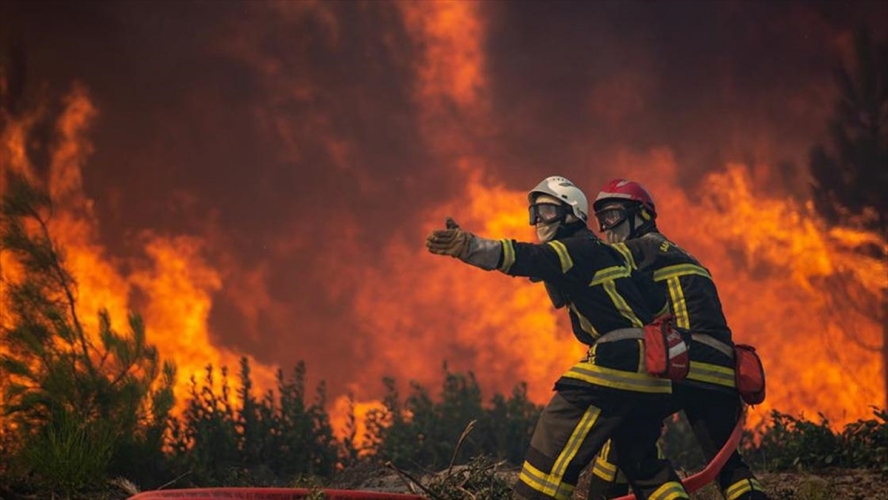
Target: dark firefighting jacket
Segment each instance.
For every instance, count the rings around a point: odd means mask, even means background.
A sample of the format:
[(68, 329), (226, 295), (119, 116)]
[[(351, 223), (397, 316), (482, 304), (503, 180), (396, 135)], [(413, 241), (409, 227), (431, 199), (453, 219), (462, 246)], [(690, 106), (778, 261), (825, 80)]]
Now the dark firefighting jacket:
[(583, 226), (568, 236), (542, 244), (522, 243), (511, 240), (502, 240), (503, 250), (497, 270), (513, 276), (523, 276), (543, 281), (565, 299), (574, 334), (579, 341), (591, 347), (586, 359), (575, 365), (559, 379), (555, 388), (584, 387), (590, 385), (614, 390), (661, 394), (671, 394), (670, 380), (653, 377), (644, 372), (642, 360), (643, 352), (641, 339), (596, 343), (604, 335), (615, 330), (627, 328), (641, 328), (652, 321), (655, 314), (666, 307), (666, 298), (657, 289), (640, 287), (639, 277), (618, 252)]
[(710, 274), (693, 256), (658, 232), (652, 231), (638, 238), (631, 239), (613, 246), (625, 259), (628, 265), (656, 283), (670, 298), (670, 310), (677, 326), (691, 331), (694, 339), (690, 351), (691, 367), (685, 383), (710, 388), (735, 388), (733, 362), (730, 356), (730, 350), (733, 346), (731, 332), (727, 324), (717, 290)]

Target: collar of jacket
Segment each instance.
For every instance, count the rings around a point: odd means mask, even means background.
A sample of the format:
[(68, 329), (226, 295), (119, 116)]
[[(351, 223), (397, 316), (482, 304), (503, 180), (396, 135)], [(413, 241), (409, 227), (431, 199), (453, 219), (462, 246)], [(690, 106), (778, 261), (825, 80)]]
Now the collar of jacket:
[(596, 235), (589, 230), (586, 224), (582, 221), (577, 221), (560, 226), (557, 231), (554, 240), (563, 239), (579, 235), (583, 230), (597, 240), (598, 239)]

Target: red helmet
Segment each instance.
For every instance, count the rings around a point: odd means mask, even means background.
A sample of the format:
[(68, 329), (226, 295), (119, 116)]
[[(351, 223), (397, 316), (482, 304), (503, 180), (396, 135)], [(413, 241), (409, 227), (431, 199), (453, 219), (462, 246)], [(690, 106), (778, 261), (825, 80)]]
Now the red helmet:
[(625, 200), (637, 202), (641, 204), (650, 214), (652, 218), (656, 218), (656, 212), (654, 203), (652, 198), (648, 191), (640, 184), (636, 182), (624, 179), (615, 179), (606, 183), (598, 194), (593, 204), (593, 209), (597, 211), (608, 201)]

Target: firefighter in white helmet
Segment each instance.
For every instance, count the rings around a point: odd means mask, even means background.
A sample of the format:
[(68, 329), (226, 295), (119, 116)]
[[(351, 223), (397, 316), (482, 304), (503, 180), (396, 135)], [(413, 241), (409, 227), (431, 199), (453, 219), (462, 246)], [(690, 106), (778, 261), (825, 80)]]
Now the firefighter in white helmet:
[[(642, 288), (620, 254), (598, 238), (587, 228), (588, 206), (586, 196), (573, 182), (555, 175), (542, 181), (528, 193), (530, 225), (535, 225), (540, 244), (481, 238), (465, 231), (449, 218), (445, 229), (433, 231), (427, 238), (427, 247), (433, 254), (448, 255), (479, 268), (544, 281), (555, 306), (567, 309), (576, 339), (589, 347), (587, 357), (567, 370), (555, 383), (555, 394), (546, 406), (534, 431), (514, 493), (517, 499), (569, 499), (573, 494), (581, 468), (590, 462), (609, 438), (626, 446), (625, 457), (654, 445), (658, 437), (662, 417), (671, 400), (671, 380), (651, 376), (642, 369), (642, 327), (652, 321), (656, 311), (650, 306), (665, 310), (665, 297), (656, 290)], [(647, 457), (626, 465), (624, 470), (639, 498), (680, 499), (689, 497), (668, 461)]]
[[(606, 183), (598, 194), (593, 205), (600, 230), (614, 247), (623, 254), (629, 265), (650, 278), (668, 295), (671, 314), (677, 326), (691, 331), (690, 368), (687, 378), (673, 386), (675, 411), (684, 410), (707, 460), (712, 460), (728, 439), (741, 413), (742, 403), (735, 386), (732, 353), (733, 342), (711, 274), (690, 253), (676, 245), (659, 232), (656, 223), (657, 211), (650, 193), (639, 183), (624, 179), (615, 179)], [(764, 489), (736, 450), (720, 472), (718, 482), (726, 500), (767, 500)], [(618, 479), (618, 466), (623, 464), (616, 446), (606, 446), (604, 452), (594, 461), (588, 499), (600, 500), (626, 494), (628, 487)], [(647, 452), (656, 455), (656, 450), (652, 448)]]

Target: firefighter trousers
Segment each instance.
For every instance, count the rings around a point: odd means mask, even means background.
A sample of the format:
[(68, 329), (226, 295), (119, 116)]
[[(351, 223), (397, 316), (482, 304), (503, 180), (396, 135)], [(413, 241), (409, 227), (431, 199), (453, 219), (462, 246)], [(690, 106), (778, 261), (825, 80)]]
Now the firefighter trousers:
[[(707, 462), (712, 460), (729, 438), (740, 415), (742, 402), (737, 394), (727, 391), (706, 389), (699, 385), (683, 383), (672, 386), (676, 412), (683, 409)], [(624, 495), (628, 492), (628, 486), (622, 479), (618, 472), (624, 462), (619, 454), (624, 453), (625, 446), (621, 447), (614, 444), (606, 444), (601, 453), (595, 460), (592, 466), (588, 499), (593, 500), (609, 499)], [(768, 500), (764, 489), (736, 449), (718, 474), (718, 485), (726, 500)], [(635, 451), (644, 455), (658, 455), (657, 447), (650, 447), (645, 451)]]
[(531, 500), (544, 499), (572, 499), (580, 472), (611, 437), (624, 448), (622, 456), (630, 457), (625, 465), (625, 471), (639, 500), (672, 500), (689, 498), (669, 461), (640, 455), (635, 458), (636, 450), (645, 450), (654, 445), (659, 437), (663, 413), (670, 404), (671, 397), (667, 394), (642, 394), (630, 391), (604, 391), (594, 388), (590, 390), (580, 389), (559, 389), (544, 409), (537, 424), (517, 483), (514, 489), (514, 498)]

